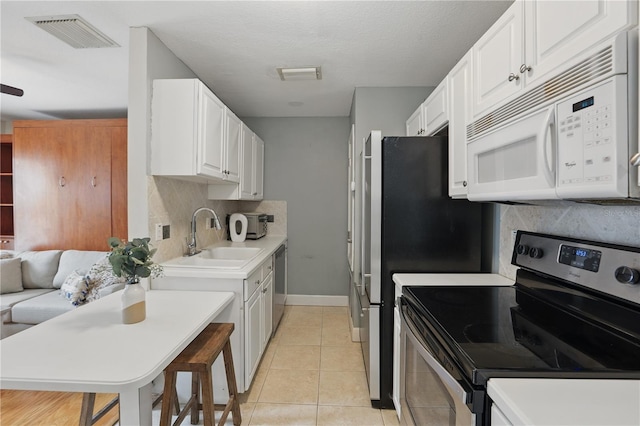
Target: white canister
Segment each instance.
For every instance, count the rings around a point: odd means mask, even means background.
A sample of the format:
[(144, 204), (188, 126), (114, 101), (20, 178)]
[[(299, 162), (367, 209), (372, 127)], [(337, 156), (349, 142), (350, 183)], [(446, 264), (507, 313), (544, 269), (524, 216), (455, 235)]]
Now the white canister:
[(230, 235), (232, 242), (241, 242), (245, 241), (248, 227), (248, 221), (246, 216), (239, 213), (235, 213), (230, 216), (229, 225), (229, 229)]

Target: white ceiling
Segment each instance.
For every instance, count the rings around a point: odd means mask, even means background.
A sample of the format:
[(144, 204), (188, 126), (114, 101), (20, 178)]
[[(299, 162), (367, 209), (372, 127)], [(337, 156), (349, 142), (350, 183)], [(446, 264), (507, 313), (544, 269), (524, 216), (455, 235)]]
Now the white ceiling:
[[(0, 94), (0, 115), (3, 121), (25, 119), (122, 117), (126, 115), (128, 83), (128, 27), (148, 27), (240, 117), (317, 116), (349, 116), (354, 87), (435, 86), (472, 45), (514, 0), (422, 1), (131, 1), (40, 2), (4, 0), (0, 2), (1, 26), (0, 82), (25, 90), (23, 98)], [(24, 17), (78, 14), (120, 44), (120, 48), (94, 49), (74, 49), (45, 32)], [(275, 67), (322, 66), (322, 81), (281, 82)]]

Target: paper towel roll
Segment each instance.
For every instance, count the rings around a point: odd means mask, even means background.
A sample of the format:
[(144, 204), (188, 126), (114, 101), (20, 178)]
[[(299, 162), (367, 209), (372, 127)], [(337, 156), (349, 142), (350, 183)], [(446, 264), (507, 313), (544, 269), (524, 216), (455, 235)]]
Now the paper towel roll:
[(241, 242), (245, 241), (247, 232), (248, 225), (248, 221), (246, 215), (235, 213), (230, 216), (229, 226), (230, 234), (232, 242)]

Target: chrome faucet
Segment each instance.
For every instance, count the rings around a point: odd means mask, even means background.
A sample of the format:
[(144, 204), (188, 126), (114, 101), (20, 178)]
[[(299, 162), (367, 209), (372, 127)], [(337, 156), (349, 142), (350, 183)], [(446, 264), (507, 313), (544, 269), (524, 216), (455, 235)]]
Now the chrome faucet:
[(187, 255), (192, 256), (198, 253), (196, 239), (196, 217), (200, 212), (205, 211), (210, 212), (214, 219), (214, 228), (221, 231), (222, 227), (219, 220), (217, 215), (214, 210), (206, 207), (202, 207), (195, 210), (192, 216), (190, 241), (187, 245)]

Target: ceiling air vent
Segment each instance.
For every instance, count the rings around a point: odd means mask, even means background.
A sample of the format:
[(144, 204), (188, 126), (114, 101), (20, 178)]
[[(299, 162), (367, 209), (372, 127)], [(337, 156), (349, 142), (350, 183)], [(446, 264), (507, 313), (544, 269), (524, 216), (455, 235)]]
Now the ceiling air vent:
[(78, 15), (63, 15), (59, 16), (33, 17), (24, 18), (48, 32), (62, 41), (77, 49), (84, 48), (95, 48), (120, 47), (117, 43), (101, 32)]

